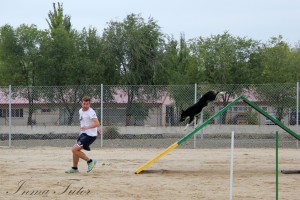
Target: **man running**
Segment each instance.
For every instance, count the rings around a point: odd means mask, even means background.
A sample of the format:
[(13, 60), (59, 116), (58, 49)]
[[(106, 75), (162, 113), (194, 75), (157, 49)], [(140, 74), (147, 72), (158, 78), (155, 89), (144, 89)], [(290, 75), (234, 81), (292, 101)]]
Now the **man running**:
[(90, 107), (91, 101), (90, 97), (86, 96), (82, 98), (82, 101), (81, 105), (83, 107), (79, 110), (80, 128), (80, 134), (78, 138), (77, 139), (77, 143), (72, 147), (73, 159), (73, 167), (67, 170), (66, 169), (66, 173), (79, 173), (78, 166), (79, 158), (80, 158), (86, 161), (88, 166), (87, 172), (90, 172), (96, 164), (96, 160), (94, 160), (86, 156), (81, 150), (83, 149), (87, 151), (91, 150), (89, 146), (96, 140), (97, 136), (97, 128), (100, 124), (96, 114), (94, 110)]

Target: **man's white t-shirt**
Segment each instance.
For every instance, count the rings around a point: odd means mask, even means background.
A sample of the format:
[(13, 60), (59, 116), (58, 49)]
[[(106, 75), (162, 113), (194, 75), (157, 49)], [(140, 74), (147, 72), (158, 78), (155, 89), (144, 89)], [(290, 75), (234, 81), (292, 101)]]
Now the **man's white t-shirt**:
[[(97, 118), (96, 112), (90, 107), (87, 111), (83, 111), (82, 108), (79, 111), (79, 113), (80, 127), (87, 126), (91, 125), (93, 123), (92, 119)], [(79, 132), (81, 133), (85, 133), (90, 136), (97, 136), (97, 127), (95, 128), (88, 129), (84, 131)]]

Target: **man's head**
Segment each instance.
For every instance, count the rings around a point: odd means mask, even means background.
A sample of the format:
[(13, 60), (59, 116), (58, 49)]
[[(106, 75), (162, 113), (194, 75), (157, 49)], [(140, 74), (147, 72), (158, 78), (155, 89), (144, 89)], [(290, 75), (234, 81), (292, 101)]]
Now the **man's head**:
[(82, 109), (83, 111), (87, 111), (89, 109), (90, 105), (90, 101), (91, 101), (90, 97), (86, 96), (85, 95), (82, 99), (82, 104), (81, 102)]

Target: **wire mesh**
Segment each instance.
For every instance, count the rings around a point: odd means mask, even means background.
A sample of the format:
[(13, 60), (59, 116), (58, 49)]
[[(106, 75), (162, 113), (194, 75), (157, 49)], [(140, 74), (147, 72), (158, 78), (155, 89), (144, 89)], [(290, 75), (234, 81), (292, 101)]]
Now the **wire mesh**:
[[(200, 84), (188, 85), (105, 85), (102, 91), (100, 85), (82, 86), (67, 86), (55, 87), (51, 86), (35, 87), (12, 87), (10, 101), (8, 87), (0, 87), (0, 146), (8, 146), (9, 132), (11, 132), (12, 146), (72, 146), (79, 133), (79, 119), (78, 112), (80, 108), (80, 103), (83, 96), (92, 96), (92, 107), (103, 125), (102, 135), (103, 139), (103, 147), (134, 148), (164, 148), (177, 141), (192, 130), (195, 125), (191, 125), (186, 131), (184, 128), (188, 121), (179, 122), (181, 111), (194, 104), (195, 96), (198, 101), (204, 93), (210, 90), (225, 91), (225, 95), (220, 95), (217, 100), (211, 102), (203, 109), (202, 114), (197, 116), (197, 124), (208, 119), (239, 96), (243, 95), (295, 132), (299, 133), (299, 118), (297, 123), (297, 113), (296, 108), (297, 88), (295, 84), (272, 84), (250, 85), (243, 84), (235, 85)], [(271, 120), (265, 117), (240, 100), (220, 116), (214, 119), (200, 132), (183, 143), (179, 148), (221, 148), (230, 147), (230, 131), (235, 131), (237, 147), (246, 148), (263, 148), (274, 147), (274, 132), (279, 129)], [(282, 143), (289, 148), (297, 148), (297, 143), (294, 138), (287, 134)], [(93, 145), (96, 149), (102, 145), (99, 137)], [(11, 105), (11, 126), (9, 126), (9, 101)], [(101, 91), (103, 95), (103, 110), (101, 110)], [(100, 118), (102, 111), (104, 118)]]

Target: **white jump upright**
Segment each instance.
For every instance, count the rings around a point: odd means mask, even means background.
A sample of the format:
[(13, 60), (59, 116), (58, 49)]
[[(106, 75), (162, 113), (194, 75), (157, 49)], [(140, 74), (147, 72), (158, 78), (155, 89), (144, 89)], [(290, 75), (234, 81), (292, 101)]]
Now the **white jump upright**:
[[(297, 131), (299, 131), (299, 90), (300, 90), (299, 86), (299, 82), (297, 82), (297, 86), (296, 89), (297, 87), (296, 95), (297, 93), (296, 102), (296, 123)], [(296, 146), (298, 150), (299, 147), (299, 140), (296, 140)]]
[(231, 155), (230, 170), (230, 200), (232, 200), (232, 195), (233, 179), (233, 174), (234, 158), (234, 131), (232, 131), (231, 136)]
[(101, 120), (100, 123), (101, 123), (100, 126), (101, 133), (100, 137), (100, 141), (101, 145), (99, 146), (103, 147), (103, 132), (104, 134), (103, 129), (103, 84), (101, 84), (101, 96), (100, 94), (101, 98), (101, 102), (100, 106), (101, 104), (100, 119)]
[[(194, 88), (194, 103), (197, 103), (197, 83), (195, 83)], [(198, 134), (194, 134), (194, 149), (196, 149), (196, 142), (197, 138), (196, 135)], [(194, 128), (198, 127), (197, 126), (197, 116), (194, 121)]]
[(11, 106), (12, 108), (11, 101), (12, 94), (11, 89), (11, 85), (9, 85), (9, 147), (11, 147), (11, 141), (12, 137), (11, 139), (12, 135), (11, 137), (12, 131), (12, 115)]

